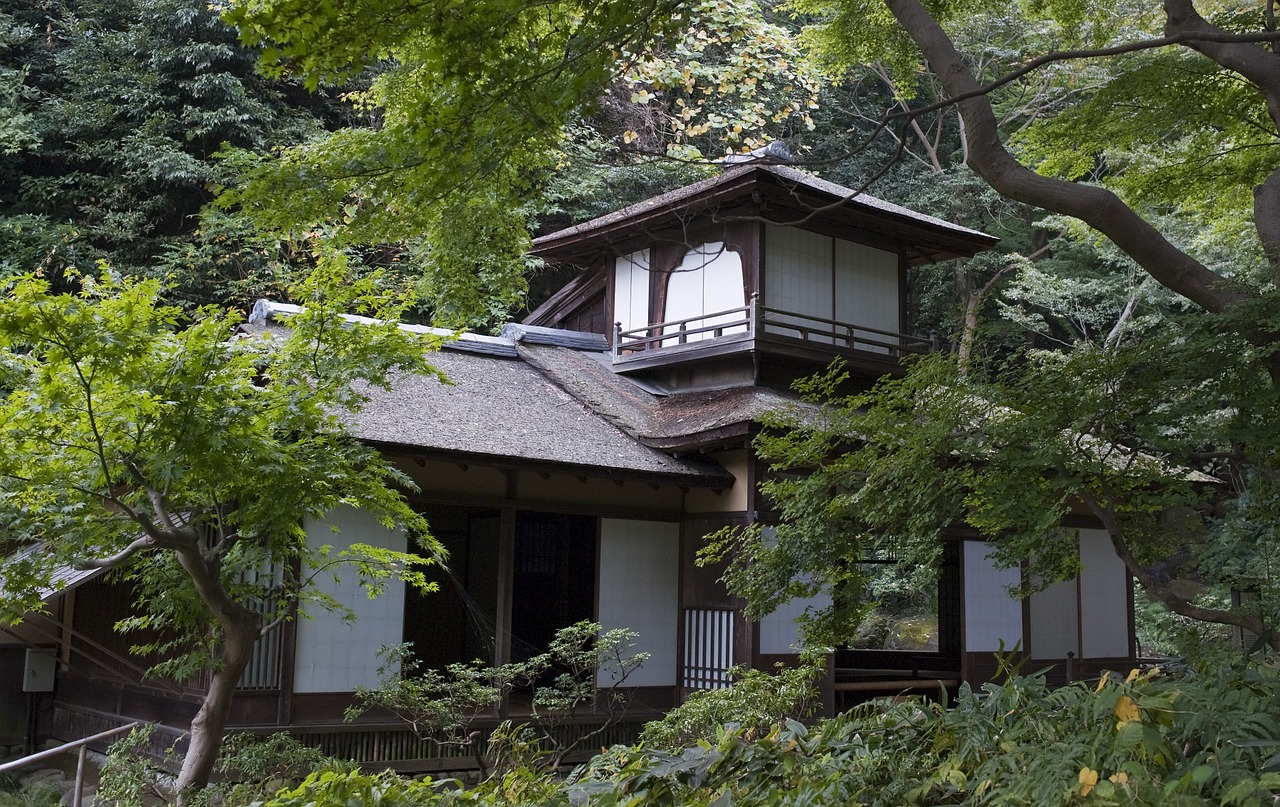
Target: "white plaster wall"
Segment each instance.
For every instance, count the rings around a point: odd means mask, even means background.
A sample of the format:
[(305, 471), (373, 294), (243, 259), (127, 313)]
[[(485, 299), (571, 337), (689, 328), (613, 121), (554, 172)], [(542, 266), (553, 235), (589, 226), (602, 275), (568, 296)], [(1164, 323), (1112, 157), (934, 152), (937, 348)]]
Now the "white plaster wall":
[[(840, 239), (834, 239), (834, 258), (835, 320), (897, 333), (902, 332), (900, 316), (898, 259), (896, 254)], [(882, 342), (891, 341), (882, 335), (854, 329), (855, 339), (860, 336)], [(854, 343), (858, 349), (882, 353), (890, 352), (886, 348)]]
[(992, 548), (987, 542), (966, 541), (963, 546), (964, 602), (964, 647), (966, 652), (990, 652), (999, 650), (1002, 640), (1005, 650), (1012, 650), (1022, 639), (1022, 602), (1008, 594), (1009, 589), (1018, 585), (1021, 578), (1019, 569), (998, 569), (989, 558)]
[(1079, 644), (1079, 618), (1076, 579), (1055, 583), (1030, 597), (1030, 655), (1037, 659), (1062, 659), (1071, 651), (1078, 659), (1081, 655)]
[(614, 322), (620, 322), (623, 331), (638, 329), (650, 324), (649, 311), (650, 300), (649, 296), (650, 282), (649, 277), (650, 255), (648, 248), (627, 255), (618, 257), (615, 262), (614, 306)]
[[(339, 566), (336, 582), (332, 574), (322, 573), (316, 578), (316, 588), (356, 612), (357, 620), (345, 623), (336, 613), (320, 612), (298, 622), (295, 661), (295, 692), (348, 692), (358, 686), (374, 687), (378, 684), (379, 651), (383, 646), (399, 644), (403, 639), (404, 584), (391, 583), (380, 597), (370, 600), (351, 567)], [(364, 511), (344, 506), (335, 510), (324, 521), (307, 524), (308, 541), (314, 546), (329, 544), (340, 547), (356, 542), (402, 551), (407, 547), (404, 533), (388, 530)], [(330, 529), (332, 525), (339, 528), (336, 534)]]
[[(833, 319), (833, 238), (797, 228), (767, 225), (765, 238), (764, 285), (764, 304), (769, 307), (825, 319)], [(776, 321), (804, 324), (805, 320), (798, 318), (778, 317)], [(811, 337), (812, 341), (831, 341)], [(818, 323), (808, 322), (811, 327)]]
[(734, 477), (734, 483), (728, 491), (713, 492), (703, 489), (690, 489), (684, 498), (686, 512), (691, 513), (722, 512), (742, 512), (748, 509), (749, 499), (749, 480), (751, 458), (745, 448), (730, 451), (710, 453), (710, 458), (717, 462)]
[[(635, 652), (650, 652), (650, 658), (625, 683), (629, 686), (675, 686), (677, 679), (678, 655), (679, 527), (678, 523), (615, 519), (601, 519), (598, 620), (605, 630), (622, 627), (638, 632)], [(598, 679), (599, 686), (609, 686), (613, 681), (602, 673)]]
[(1130, 655), (1129, 630), (1129, 574), (1123, 563), (1116, 554), (1106, 530), (1080, 529), (1080, 555), (1082, 564), (1080, 614), (1083, 638), (1083, 657), (1091, 658), (1126, 657)]
[(789, 654), (801, 652), (800, 636), (796, 619), (804, 615), (807, 609), (819, 610), (831, 606), (831, 597), (826, 594), (819, 594), (812, 597), (794, 599), (784, 604), (772, 613), (765, 616), (760, 620), (759, 639), (759, 652), (765, 654)]
[[(714, 314), (745, 306), (745, 289), (741, 259), (737, 253), (726, 249), (724, 242), (711, 242), (689, 250), (668, 279), (665, 314), (663, 320), (668, 322), (690, 320), (687, 327), (694, 328), (744, 319), (743, 312), (707, 317), (701, 315)], [(687, 341), (691, 342), (714, 337), (714, 332), (688, 334)], [(745, 324), (725, 329), (726, 333), (745, 331)], [(678, 340), (669, 340), (663, 344), (676, 344)]]

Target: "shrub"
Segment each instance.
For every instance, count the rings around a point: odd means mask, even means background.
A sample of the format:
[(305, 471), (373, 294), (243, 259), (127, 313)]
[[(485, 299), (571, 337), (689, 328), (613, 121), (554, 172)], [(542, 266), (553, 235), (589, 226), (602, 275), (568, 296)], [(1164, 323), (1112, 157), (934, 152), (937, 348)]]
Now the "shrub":
[(668, 750), (673, 750), (715, 737), (718, 730), (725, 725), (738, 726), (747, 737), (765, 735), (774, 726), (789, 718), (805, 718), (813, 713), (817, 704), (815, 682), (821, 671), (818, 661), (790, 669), (779, 664), (774, 674), (758, 670), (744, 671), (736, 669), (731, 672), (736, 682), (729, 688), (695, 692), (681, 705), (671, 711), (663, 718), (646, 724), (640, 739), (645, 745)]
[[(1011, 677), (1002, 685), (987, 684), (980, 694), (963, 687), (952, 710), (924, 701), (876, 702), (811, 727), (791, 719), (770, 728), (739, 723), (723, 725), (684, 748), (614, 747), (563, 780), (535, 767), (515, 768), (472, 789), (460, 790), (454, 782), (406, 782), (389, 775), (322, 773), (268, 802), (264, 807), (373, 807), (479, 805), (593, 805), (597, 807), (771, 807), (848, 804), (896, 807), (903, 805), (1257, 805), (1275, 802), (1280, 791), (1280, 680), (1273, 669), (1254, 667), (1244, 671), (1225, 669), (1215, 674), (1169, 676), (1152, 672), (1107, 677), (1050, 691), (1041, 677)], [(706, 704), (702, 719), (713, 719)]]

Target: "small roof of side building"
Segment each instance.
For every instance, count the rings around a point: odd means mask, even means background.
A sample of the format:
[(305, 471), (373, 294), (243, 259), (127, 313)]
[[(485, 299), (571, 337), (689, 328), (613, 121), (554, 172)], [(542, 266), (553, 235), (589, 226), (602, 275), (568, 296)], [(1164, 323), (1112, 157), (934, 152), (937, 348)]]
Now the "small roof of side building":
[(769, 203), (758, 215), (778, 225), (803, 225), (812, 217), (834, 216), (867, 231), (896, 238), (902, 243), (904, 255), (913, 263), (925, 263), (974, 254), (997, 244), (998, 238), (853, 190), (785, 165), (751, 164), (727, 168), (723, 173), (597, 218), (535, 239), (532, 254), (555, 260), (572, 260), (597, 248), (603, 243), (623, 243), (638, 231), (659, 229), (669, 223), (686, 224), (691, 214), (711, 213), (754, 196), (767, 199)]
[[(100, 567), (81, 569), (71, 565), (59, 565), (53, 569), (47, 586), (40, 587), (37, 592), (42, 601), (46, 601), (63, 592), (77, 587), (106, 573), (106, 569)], [(8, 565), (18, 565), (45, 551), (43, 544), (37, 543), (21, 548), (1, 560)], [(12, 595), (0, 584), (0, 599)]]
[(814, 406), (804, 403), (794, 394), (757, 386), (653, 394), (628, 377), (618, 375), (595, 353), (563, 350), (525, 343), (519, 346), (520, 357), (535, 367), (546, 377), (645, 445), (667, 451), (686, 452), (712, 447), (724, 441), (745, 437), (751, 424), (766, 413), (781, 410), (814, 410)]

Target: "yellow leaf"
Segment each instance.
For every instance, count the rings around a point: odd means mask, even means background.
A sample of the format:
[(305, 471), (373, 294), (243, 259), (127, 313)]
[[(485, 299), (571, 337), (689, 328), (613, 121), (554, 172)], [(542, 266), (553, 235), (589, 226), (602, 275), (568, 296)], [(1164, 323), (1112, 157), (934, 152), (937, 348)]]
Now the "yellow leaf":
[(1115, 709), (1115, 713), (1118, 719), (1118, 724), (1117, 728), (1128, 722), (1140, 719), (1140, 712), (1136, 703), (1133, 699), (1126, 695), (1121, 697), (1117, 703)]
[(1140, 672), (1137, 668), (1133, 668), (1124, 681), (1127, 684), (1133, 683), (1139, 676)]
[(630, 130), (623, 133), (623, 142), (629, 144), (639, 138), (639, 136), (637, 132)]
[(1108, 681), (1109, 677), (1109, 672), (1104, 671), (1095, 689), (1095, 693), (1100, 692), (1104, 687)]
[(1086, 796), (1093, 790), (1097, 783), (1098, 779), (1098, 772), (1087, 767), (1081, 769), (1078, 776), (1079, 782), (1079, 790), (1082, 797)]
[(1126, 786), (1128, 782), (1128, 778), (1127, 773), (1123, 772), (1118, 772), (1109, 777), (1109, 780), (1117, 785)]

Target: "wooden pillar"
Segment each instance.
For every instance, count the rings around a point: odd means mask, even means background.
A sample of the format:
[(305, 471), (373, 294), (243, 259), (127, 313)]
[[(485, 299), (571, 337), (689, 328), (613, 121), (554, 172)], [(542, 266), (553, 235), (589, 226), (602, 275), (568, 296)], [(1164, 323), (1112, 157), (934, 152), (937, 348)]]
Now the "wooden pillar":
[[(513, 622), (514, 568), (515, 563), (516, 509), (508, 503), (500, 510), (497, 567), (497, 592), (495, 612), (494, 661), (495, 667), (511, 661), (511, 643)], [(507, 471), (507, 502), (513, 501), (517, 496), (516, 482), (517, 472)], [(499, 717), (506, 717), (508, 706), (506, 696), (498, 706)]]

